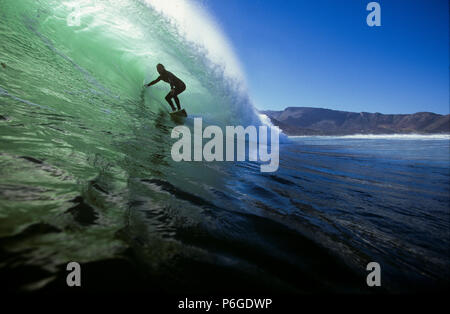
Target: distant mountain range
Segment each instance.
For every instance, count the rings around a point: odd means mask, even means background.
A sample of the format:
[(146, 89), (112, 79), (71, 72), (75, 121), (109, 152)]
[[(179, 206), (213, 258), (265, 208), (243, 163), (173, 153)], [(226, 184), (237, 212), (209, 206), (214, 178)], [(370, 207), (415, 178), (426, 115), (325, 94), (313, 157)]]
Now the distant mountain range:
[(318, 108), (302, 107), (289, 107), (282, 111), (260, 111), (269, 117), (274, 125), (278, 126), (286, 135), (341, 135), (364, 134), (444, 134), (450, 134), (450, 115), (441, 115), (429, 112), (421, 112), (413, 114), (392, 114), (370, 113), (364, 112), (358, 113)]

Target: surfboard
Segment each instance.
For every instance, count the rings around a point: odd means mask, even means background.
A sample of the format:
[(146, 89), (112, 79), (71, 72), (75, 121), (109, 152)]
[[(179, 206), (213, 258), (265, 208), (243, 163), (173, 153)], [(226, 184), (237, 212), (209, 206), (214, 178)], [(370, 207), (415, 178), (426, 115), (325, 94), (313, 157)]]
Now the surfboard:
[(182, 109), (177, 111), (171, 112), (170, 113), (171, 117), (178, 117), (176, 118), (181, 117), (187, 117), (187, 113), (186, 113), (185, 109)]

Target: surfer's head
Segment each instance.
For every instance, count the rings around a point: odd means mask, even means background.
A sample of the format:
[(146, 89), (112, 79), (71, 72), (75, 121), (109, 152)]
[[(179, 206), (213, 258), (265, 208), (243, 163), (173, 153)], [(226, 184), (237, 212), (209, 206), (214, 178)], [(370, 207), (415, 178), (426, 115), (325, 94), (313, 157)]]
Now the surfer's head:
[(165, 71), (165, 67), (161, 64), (158, 64), (156, 68), (157, 68), (158, 73), (160, 73), (160, 74)]

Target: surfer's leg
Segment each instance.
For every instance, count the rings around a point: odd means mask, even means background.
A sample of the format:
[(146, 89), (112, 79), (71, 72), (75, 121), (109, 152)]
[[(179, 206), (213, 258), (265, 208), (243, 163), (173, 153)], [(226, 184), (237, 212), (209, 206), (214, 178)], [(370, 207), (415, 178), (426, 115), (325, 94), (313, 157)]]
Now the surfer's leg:
[(173, 97), (176, 103), (178, 110), (181, 110), (181, 107), (180, 102), (178, 96), (180, 94), (186, 89), (186, 86), (184, 85), (182, 86), (177, 86), (174, 92), (174, 93)]
[(171, 99), (172, 97), (172, 92), (170, 92), (165, 98), (166, 100), (169, 104), (172, 109), (172, 111), (175, 111), (176, 110)]
[(177, 106), (178, 110), (181, 110), (180, 102), (178, 97), (176, 96), (174, 96), (174, 99)]

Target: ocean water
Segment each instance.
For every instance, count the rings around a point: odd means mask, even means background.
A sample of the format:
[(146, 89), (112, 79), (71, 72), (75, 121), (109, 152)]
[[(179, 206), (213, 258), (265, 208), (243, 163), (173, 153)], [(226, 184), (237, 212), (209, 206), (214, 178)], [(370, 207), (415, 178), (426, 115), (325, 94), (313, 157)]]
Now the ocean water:
[(289, 292), (346, 292), (371, 293), (366, 284), (366, 264), (372, 261), (381, 263), (383, 292), (445, 290), (449, 283), (450, 165), (448, 136), (402, 136), (306, 137), (283, 139), (280, 149), (280, 168), (277, 172), (262, 174), (258, 163), (174, 162), (171, 158), (171, 131), (176, 124), (169, 118), (164, 100), (168, 88), (163, 85), (144, 90), (142, 85), (156, 77), (154, 65), (161, 62), (185, 81), (189, 89), (179, 97), (190, 115), (185, 125), (192, 127), (193, 117), (202, 116), (205, 124), (230, 125), (256, 125), (264, 123), (256, 112), (245, 89), (245, 76), (229, 44), (212, 19), (198, 6), (186, 1), (86, 1), (81, 4), (80, 26), (68, 26), (67, 21), (73, 2), (2, 0), (0, 4), (0, 61), (6, 65), (0, 68), (0, 274), (3, 290), (57, 290), (65, 285), (66, 265), (70, 260), (82, 264), (86, 289), (148, 290), (165, 292), (256, 291)]

